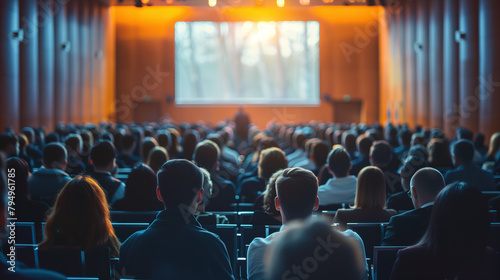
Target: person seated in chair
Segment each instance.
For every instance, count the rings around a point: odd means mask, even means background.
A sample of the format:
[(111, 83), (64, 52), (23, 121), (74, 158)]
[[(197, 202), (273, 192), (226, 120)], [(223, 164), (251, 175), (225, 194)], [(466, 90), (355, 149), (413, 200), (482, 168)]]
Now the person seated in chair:
[(120, 260), (117, 269), (131, 278), (162, 279), (166, 277), (173, 279), (234, 279), (228, 254), (225, 246), (218, 236), (203, 229), (193, 216), (203, 196), (203, 176), (199, 168), (189, 161), (181, 159), (174, 159), (165, 163), (157, 174), (158, 181), (157, 196), (163, 203), (166, 209), (161, 211), (153, 223), (145, 230), (136, 232), (123, 243), (120, 249)]

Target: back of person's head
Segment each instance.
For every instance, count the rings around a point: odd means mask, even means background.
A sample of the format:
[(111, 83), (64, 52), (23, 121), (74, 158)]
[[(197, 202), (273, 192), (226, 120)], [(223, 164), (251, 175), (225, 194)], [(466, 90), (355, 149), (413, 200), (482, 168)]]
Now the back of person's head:
[(304, 219), (310, 217), (318, 201), (317, 195), (318, 193), (318, 181), (315, 175), (311, 171), (298, 167), (286, 168), (281, 176), (279, 176), (276, 182), (276, 191), (282, 213), (288, 222), (289, 221), (300, 219)]
[(79, 246), (86, 250), (90, 250), (104, 245), (111, 241), (112, 244), (111, 249), (116, 255), (119, 249), (119, 245), (114, 232), (109, 216), (109, 207), (104, 192), (95, 180), (90, 177), (78, 175), (66, 184), (59, 194), (57, 198), (54, 206), (49, 214), (45, 228), (45, 239), (40, 245), (41, 249), (47, 248), (53, 245), (57, 245), (62, 239), (65, 243), (64, 246)]
[(199, 134), (196, 130), (189, 130), (184, 134), (182, 146), (183, 148), (183, 155), (185, 159), (190, 160), (192, 159), (193, 153), (196, 146), (199, 140), (200, 139)]
[(428, 167), (428, 161), (418, 156), (413, 155), (409, 155), (405, 160), (400, 170), (401, 182), (403, 187), (405, 191), (409, 191), (410, 189), (411, 183), (411, 179), (416, 172), (421, 169), (425, 167)]
[(28, 139), (29, 144), (34, 144), (35, 140), (35, 132), (33, 128), (29, 127), (24, 127), (21, 131)]
[(377, 167), (372, 166), (368, 166), (361, 170), (358, 176), (356, 194), (355, 199), (355, 203), (354, 207), (364, 209), (384, 209), (386, 200), (386, 187), (385, 176), (381, 169)]
[(469, 140), (460, 139), (455, 142), (452, 146), (452, 153), (455, 163), (466, 164), (473, 162), (474, 152), (475, 151), (473, 142)]
[(82, 151), (83, 147), (83, 142), (81, 136), (77, 134), (69, 134), (66, 138), (64, 142), (67, 150), (68, 152), (72, 151), (70, 152), (78, 153)]
[(157, 203), (157, 199), (156, 192), (157, 182), (155, 172), (148, 166), (144, 164), (138, 164), (133, 168), (128, 177), (126, 183), (125, 194), (125, 198), (132, 200), (137, 201), (137, 203), (146, 204), (150, 202)]
[(325, 143), (327, 142), (320, 142), (315, 145), (314, 146), (312, 152), (313, 157), (313, 161), (315, 165), (317, 168), (321, 168), (327, 161), (329, 150), (329, 146)]
[(213, 183), (211, 179), (209, 171), (204, 168), (200, 168), (201, 173), (202, 171), (203, 179), (203, 194), (201, 202), (200, 201), (199, 205), (206, 205), (212, 195), (213, 189)]
[(400, 145), (402, 145), (408, 147), (411, 145), (411, 141), (412, 133), (409, 129), (403, 129), (399, 131), (399, 137), (398, 135)]
[(485, 147), (484, 144), (485, 138), (484, 134), (480, 133), (477, 133), (474, 138), (474, 144), (476, 148), (481, 148)]
[(215, 170), (221, 153), (219, 147), (211, 140), (204, 140), (196, 145), (193, 156), (193, 160), (197, 165), (206, 169), (211, 172)]
[(19, 150), (23, 152), (25, 152), (25, 147), (29, 145), (28, 138), (23, 134), (21, 133), (17, 135), (19, 146)]
[(391, 161), (392, 157), (392, 149), (390, 145), (387, 141), (381, 140), (379, 141), (375, 141), (372, 146), (370, 150), (370, 157), (373, 165), (380, 167), (385, 167), (389, 165)]
[(426, 146), (427, 144), (427, 140), (423, 134), (424, 133), (415, 133), (412, 135), (411, 142), (411, 146), (420, 145)]
[(54, 142), (55, 143), (50, 143), (44, 147), (43, 154), (43, 164), (45, 168), (55, 168), (64, 170), (65, 166), (67, 162), (67, 153), (66, 149), (62, 144)]
[(108, 167), (113, 163), (116, 157), (116, 151), (114, 146), (112, 142), (108, 140), (98, 140), (95, 144), (91, 149), (90, 154), (90, 158), (92, 163), (95, 167), (99, 169)]
[(410, 184), (417, 193), (418, 197), (412, 196), (413, 202), (416, 208), (421, 206), (429, 202), (434, 201), (439, 192), (445, 187), (445, 182), (442, 174), (437, 170), (428, 166), (417, 171), (413, 176)]
[(221, 151), (223, 149), (224, 145), (224, 141), (220, 135), (221, 134), (215, 133), (211, 133), (213, 134), (208, 135), (206, 139), (209, 140), (213, 141), (218, 147)]
[(83, 130), (81, 130), (80, 134), (82, 138), (83, 142), (83, 150), (87, 152), (89, 151), (94, 144), (94, 138), (93, 134), (89, 131), (85, 129)]
[[(310, 280), (327, 279), (358, 280), (362, 279), (367, 275), (362, 252), (353, 239), (347, 237), (335, 230), (328, 224), (323, 221), (316, 220), (312, 220), (304, 223), (293, 225), (283, 233), (269, 249), (270, 261), (266, 269), (270, 280), (293, 279), (306, 279)], [(331, 247), (325, 245), (331, 243)]]
[(135, 135), (129, 134), (125, 134), (121, 139), (122, 152), (123, 151), (131, 151), (135, 148), (136, 144), (136, 139)]
[(492, 134), (490, 138), (490, 141), (488, 149), (487, 156), (490, 157), (495, 158), (497, 155), (500, 149), (500, 132), (495, 132), (497, 133)]
[(438, 194), (433, 207), (428, 229), (420, 243), (427, 247), (438, 257), (463, 258), (467, 257), (472, 259), (483, 253), (487, 245), (489, 238), (489, 227), (490, 225), (487, 201), (478, 189), (463, 182), (456, 182), (447, 186)]
[(275, 147), (279, 147), (278, 143), (271, 138), (269, 137), (265, 137), (260, 140), (258, 146), (260, 150), (261, 151), (262, 151), (269, 148)]
[(441, 129), (435, 128), (431, 130), (429, 138), (430, 140), (435, 139), (443, 139), (444, 141), (445, 137), (444, 133)]
[(422, 158), (428, 160), (429, 156), (429, 155), (428, 151), (426, 147), (422, 145), (416, 145), (414, 146), (413, 146), (409, 149), (407, 157), (408, 156), (417, 156)]
[(356, 141), (357, 148), (359, 153), (364, 156), (368, 156), (370, 154), (370, 150), (373, 143), (372, 139), (369, 137), (363, 134), (359, 136), (358, 137)]
[(335, 145), (328, 155), (328, 166), (330, 170), (335, 176), (337, 178), (346, 177), (349, 175), (349, 171), (351, 167), (351, 160), (349, 155), (346, 149), (340, 145)]
[(429, 162), (431, 166), (436, 167), (451, 167), (452, 163), (451, 155), (449, 150), (449, 146), (448, 142), (444, 139), (435, 138), (430, 141), (427, 147), (429, 154)]
[(141, 157), (145, 163), (146, 161), (147, 163), (149, 153), (154, 147), (158, 146), (158, 144), (156, 140), (152, 137), (145, 137), (142, 143), (141, 152)]
[(54, 132), (47, 134), (45, 137), (45, 144), (56, 143), (60, 142), (60, 138), (59, 134), (58, 134)]
[(194, 201), (195, 197), (200, 189), (202, 189), (203, 183), (203, 176), (199, 168), (190, 161), (183, 159), (174, 159), (165, 163), (157, 173), (158, 187), (164, 204), (167, 209), (174, 208), (184, 205), (189, 207)]
[(172, 138), (170, 132), (167, 130), (160, 130), (157, 135), (156, 138), (159, 146), (163, 147), (168, 150), (170, 147), (172, 143)]
[(9, 132), (5, 132), (0, 134), (0, 151), (6, 153), (4, 154), (8, 157), (17, 156), (19, 152), (18, 141), (18, 140), (15, 134)]
[(466, 140), (473, 141), (473, 132), (465, 128), (461, 127), (457, 127), (456, 130), (456, 135), (457, 139), (462, 139)]
[(171, 136), (172, 144), (170, 145), (169, 154), (169, 155), (174, 156), (178, 153), (180, 148), (178, 147), (180, 146), (179, 142), (181, 137), (179, 131), (176, 129), (172, 127), (167, 129), (170, 132)]
[(269, 148), (262, 151), (260, 155), (258, 167), (258, 174), (259, 178), (263, 178), (264, 180), (268, 180), (275, 172), (288, 166), (288, 161), (285, 154), (281, 149), (273, 147), (274, 148)]
[(303, 134), (299, 132), (297, 132), (293, 134), (295, 148), (297, 148), (304, 149), (305, 143), (307, 139), (307, 137)]
[(15, 178), (15, 198), (17, 199), (22, 198), (20, 199), (25, 199), (29, 198), (28, 185), (29, 167), (25, 160), (21, 158), (17, 157), (12, 157), (7, 159), (6, 166), (7, 164), (7, 170), (14, 170)]
[(269, 180), (269, 181), (264, 192), (263, 203), (263, 208), (265, 212), (272, 216), (279, 216), (280, 212), (276, 209), (275, 203), (275, 199), (277, 195), (276, 192), (276, 182), (279, 177), (283, 174), (283, 170), (279, 170), (273, 174)]
[(163, 164), (169, 160), (169, 156), (167, 151), (164, 147), (158, 146), (157, 146), (150, 150), (147, 160), (147, 165), (155, 172), (156, 172), (160, 169)]
[(347, 150), (351, 152), (352, 152), (356, 151), (357, 147), (356, 146), (356, 136), (355, 132), (351, 131), (345, 131), (342, 135), (342, 144), (345, 148)]

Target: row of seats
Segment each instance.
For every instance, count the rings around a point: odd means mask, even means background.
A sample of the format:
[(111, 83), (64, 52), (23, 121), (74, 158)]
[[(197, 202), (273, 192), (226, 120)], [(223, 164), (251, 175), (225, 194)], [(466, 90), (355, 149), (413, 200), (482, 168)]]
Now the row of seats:
[[(254, 226), (246, 224), (239, 225), (233, 224), (224, 224), (220, 225), (212, 225), (204, 226), (206, 229), (217, 234), (225, 244), (231, 259), (234, 270), (235, 276), (242, 279), (246, 279), (246, 254), (248, 246), (253, 239), (257, 237), (265, 237), (280, 230), (280, 226)], [(377, 255), (380, 259), (380, 250), (384, 251), (376, 246), (381, 245), (387, 223), (351, 223), (346, 226), (352, 230), (358, 233), (364, 242), (367, 259), (370, 265), (373, 264), (374, 268), (374, 274), (377, 275), (377, 265), (376, 263)], [(16, 223), (16, 246), (21, 250), (18, 250), (18, 260), (23, 262), (32, 267), (45, 267), (37, 264), (36, 257), (32, 255), (36, 252), (36, 245), (34, 241), (34, 223)], [(150, 223), (112, 223), (119, 240), (124, 240), (136, 231), (144, 229), (148, 227)], [(500, 252), (500, 223), (491, 223), (491, 233), (490, 246)], [(85, 254), (81, 251), (80, 255), (85, 259)], [(390, 263), (386, 257), (382, 257), (385, 261)], [(113, 267), (113, 262), (110, 260), (110, 267)]]

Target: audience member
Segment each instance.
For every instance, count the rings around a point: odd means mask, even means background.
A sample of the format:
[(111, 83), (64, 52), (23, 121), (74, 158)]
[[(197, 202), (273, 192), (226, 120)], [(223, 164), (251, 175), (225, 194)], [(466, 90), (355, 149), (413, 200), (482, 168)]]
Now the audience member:
[(293, 225), (280, 236), (268, 250), (269, 257), (268, 272), (270, 280), (295, 279), (307, 279), (311, 280), (328, 279), (339, 279), (346, 280), (365, 279), (366, 273), (360, 273), (363, 269), (363, 262), (361, 253), (356, 242), (337, 231), (323, 221), (314, 220)]
[(18, 156), (19, 152), (19, 143), (17, 138), (14, 134), (9, 132), (5, 132), (0, 134), (0, 152), (3, 152), (6, 156), (7, 157), (14, 157)]
[(59, 143), (51, 143), (46, 145), (43, 151), (43, 167), (33, 173), (33, 175), (29, 180), (28, 186), (31, 199), (43, 202), (51, 206), (54, 204), (57, 195), (60, 191), (72, 178), (64, 171), (67, 164), (67, 153), (65, 147)]
[(80, 155), (82, 151), (83, 147), (83, 142), (81, 136), (78, 134), (69, 134), (64, 141), (66, 149), (68, 153), (68, 162), (65, 170), (69, 175), (73, 176), (85, 173), (86, 167), (82, 160)]
[(460, 181), (476, 187), (480, 190), (485, 191), (493, 191), (497, 190), (493, 174), (482, 169), (473, 163), (474, 151), (474, 146), (471, 140), (458, 140), (453, 144), (451, 149), (453, 162), (456, 168), (447, 172), (445, 175), (445, 180), (447, 184)]
[(109, 204), (111, 205), (118, 200), (124, 197), (125, 189), (125, 184), (112, 176), (112, 172), (116, 169), (116, 152), (113, 144), (108, 140), (99, 140), (92, 148), (90, 152), (90, 158), (89, 162), (93, 165), (94, 171), (90, 173), (90, 176), (96, 180), (101, 188), (103, 189)]
[(412, 133), (409, 129), (405, 128), (404, 128), (399, 131), (398, 136), (398, 140), (399, 146), (395, 147), (393, 151), (395, 155), (401, 159), (402, 160), (406, 158), (411, 145), (411, 141)]
[(267, 182), (270, 178), (275, 172), (288, 166), (288, 162), (286, 157), (284, 153), (281, 149), (273, 147), (263, 150), (260, 155), (258, 167), (258, 174), (256, 177), (252, 177), (245, 180), (241, 183), (240, 191), (238, 193), (240, 197), (243, 202), (254, 202), (257, 197), (265, 190)]
[(196, 145), (194, 152), (193, 160), (195, 164), (206, 169), (209, 173), (213, 184), (212, 191), (212, 195), (206, 205), (207, 210), (212, 211), (226, 211), (231, 210), (230, 204), (235, 202), (235, 187), (232, 182), (218, 175), (216, 172), (219, 166), (220, 150), (214, 142), (210, 140), (204, 140)]
[(128, 167), (129, 168), (134, 167), (137, 163), (141, 162), (141, 158), (134, 155), (133, 153), (137, 145), (137, 141), (134, 135), (129, 134), (122, 136), (121, 143), (121, 148), (122, 148), (121, 152), (117, 157), (116, 161), (119, 167), (124, 168)]
[(113, 205), (113, 210), (122, 211), (159, 211), (163, 209), (162, 203), (157, 198), (156, 193), (157, 181), (155, 173), (150, 167), (143, 164), (137, 164), (132, 170), (128, 177), (126, 184), (124, 197), (116, 201)]
[(37, 146), (35, 142), (36, 140), (36, 134), (34, 129), (30, 127), (24, 127), (21, 131), (21, 133), (25, 135), (28, 139), (26, 149), (26, 154), (32, 159), (33, 163), (32, 169), (33, 168), (37, 168), (41, 166), (42, 164), (43, 153), (41, 149)]
[(18, 157), (22, 159), (28, 164), (29, 172), (32, 172), (34, 163), (33, 159), (27, 154), (26, 150), (28, 145), (29, 145), (28, 138), (23, 134), (21, 133), (17, 135), (17, 137), (19, 145), (19, 150)]
[(152, 137), (145, 137), (142, 143), (141, 148), (141, 156), (142, 162), (143, 162), (147, 163), (148, 161), (149, 152), (153, 149), (158, 146), (158, 144), (156, 140)]
[(254, 204), (254, 213), (251, 219), (251, 224), (256, 225), (282, 225), (281, 217), (281, 213), (277, 210), (275, 205), (276, 189), (276, 182), (279, 176), (283, 174), (283, 169), (275, 172), (270, 178), (265, 190), (263, 194), (260, 195)]
[(344, 131), (342, 135), (342, 140), (341, 145), (345, 148), (348, 153), (351, 160), (352, 161), (356, 160), (360, 155), (357, 149), (356, 139), (357, 141), (356, 133), (353, 131)]
[(123, 243), (120, 250), (120, 260), (117, 269), (134, 278), (164, 279), (167, 274), (170, 279), (233, 279), (231, 267), (228, 254), (224, 244), (216, 235), (203, 229), (193, 216), (203, 196), (203, 176), (199, 168), (187, 160), (170, 160), (162, 166), (161, 170), (157, 173), (158, 183), (157, 194), (159, 199), (164, 202), (165, 210), (161, 211), (153, 223), (145, 230), (136, 232)]
[(408, 193), (411, 187), (411, 179), (416, 172), (422, 168), (428, 167), (428, 163), (426, 160), (414, 155), (411, 155), (407, 157), (400, 170), (401, 182), (404, 191), (391, 195), (387, 200), (387, 209), (393, 209), (397, 211), (404, 210), (411, 210), (415, 208), (410, 197)]
[(150, 150), (147, 160), (147, 164), (152, 168), (155, 173), (160, 169), (163, 164), (169, 160), (170, 160), (167, 150), (163, 147), (159, 146), (157, 146)]
[(325, 142), (318, 142), (312, 149), (312, 160), (315, 166), (311, 171), (317, 176), (319, 176), (319, 172), (323, 166), (327, 165), (326, 164), (330, 148)]
[(355, 176), (349, 174), (351, 167), (351, 161), (348, 152), (341, 145), (335, 145), (328, 155), (328, 166), (329, 172), (333, 174), (333, 178), (329, 180), (326, 184), (319, 187), (318, 194), (321, 206), (332, 207), (336, 209), (326, 209), (329, 210), (336, 210), (342, 207), (338, 204), (353, 204), (355, 200), (357, 180)]
[(494, 162), (498, 159), (500, 155), (499, 150), (500, 152), (500, 132), (495, 132), (497, 133), (492, 134), (490, 138), (490, 142), (486, 156), (486, 161), (490, 161)]
[[(269, 246), (281, 238), (289, 223), (298, 222), (310, 218), (314, 209), (318, 209), (319, 204), (319, 200), (317, 196), (318, 187), (318, 183), (317, 179), (312, 172), (301, 168), (288, 168), (284, 170), (282, 175), (278, 177), (276, 184), (277, 197), (275, 199), (276, 210), (280, 211), (282, 217), (283, 225), (280, 231), (272, 234), (265, 238), (255, 238), (250, 245), (247, 254), (247, 274), (249, 280), (258, 279), (266, 279), (266, 267), (265, 265), (267, 250)], [(350, 230), (340, 233), (353, 240), (357, 245), (356, 249), (359, 253), (359, 257), (354, 264), (357, 270), (360, 279), (365, 278), (367, 273), (368, 268), (365, 261), (364, 247), (362, 241), (357, 234)]]
[(401, 179), (399, 174), (392, 168), (391, 163), (393, 159), (392, 153), (392, 149), (388, 142), (382, 140), (374, 142), (370, 150), (370, 158), (372, 165), (378, 167), (384, 173), (386, 184), (386, 195), (389, 196), (395, 193), (402, 192)]
[(370, 158), (370, 149), (372, 145), (373, 141), (368, 136), (364, 135), (360, 135), (357, 139), (356, 144), (357, 144), (357, 148), (360, 155), (360, 157), (352, 162), (352, 167), (350, 173), (350, 175), (358, 176), (359, 172), (365, 167), (371, 165)]
[(499, 259), (492, 249), (487, 247), (489, 236), (489, 217), (487, 203), (478, 189), (460, 182), (456, 182), (448, 186), (440, 192), (434, 203), (428, 229), (422, 239), (417, 245), (398, 251), (398, 257), (394, 265), (391, 279), (395, 280), (402, 279), (408, 280), (417, 279), (499, 279), (500, 275), (498, 263)]
[(385, 236), (381, 245), (404, 246), (415, 245), (423, 236), (427, 229), (434, 202), (438, 194), (445, 186), (444, 178), (440, 172), (436, 169), (427, 167), (417, 171), (411, 179), (411, 188), (409, 192), (415, 209), (392, 217), (391, 218), (385, 232)]
[(453, 163), (451, 157), (448, 141), (444, 139), (435, 138), (437, 139), (432, 139), (429, 143), (427, 147), (429, 155), (429, 163), (430, 167), (437, 168), (440, 172), (444, 173), (449, 170), (453, 168)]
[(383, 171), (376, 167), (365, 167), (360, 173), (358, 177), (356, 193), (354, 207), (351, 209), (339, 209), (336, 214), (333, 220), (334, 223), (340, 223), (341, 228), (345, 228), (347, 223), (359, 223), (382, 222), (388, 222), (391, 217), (397, 214), (396, 210), (389, 209), (385, 209), (386, 197), (385, 177)]
[[(183, 158), (187, 160), (192, 160), (193, 155), (195, 148), (197, 144), (200, 140), (200, 136), (198, 132), (195, 130), (188, 130), (188, 131), (184, 133), (182, 145), (182, 158)], [(219, 153), (220, 155), (220, 150)]]
[(58, 196), (54, 206), (49, 214), (45, 228), (45, 238), (38, 246), (40, 250), (51, 250), (54, 246), (71, 248), (72, 247), (78, 247), (86, 251), (90, 251), (102, 247), (108, 247), (110, 250), (110, 256), (116, 258), (119, 254), (119, 248), (120, 244), (115, 235), (109, 216), (109, 207), (104, 193), (95, 180), (90, 177), (79, 175), (66, 184)]
[(212, 181), (210, 177), (210, 173), (204, 168), (200, 168), (203, 176), (203, 196), (201, 201), (198, 205), (194, 216), (198, 222), (202, 225), (228, 224), (228, 219), (226, 216), (212, 213), (210, 212), (206, 212), (205, 205), (209, 200), (212, 194), (213, 185)]

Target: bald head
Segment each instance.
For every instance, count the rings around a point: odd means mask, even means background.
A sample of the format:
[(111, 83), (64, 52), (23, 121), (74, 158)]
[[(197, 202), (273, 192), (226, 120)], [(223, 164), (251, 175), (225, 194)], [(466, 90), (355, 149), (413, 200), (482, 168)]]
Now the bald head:
[(425, 204), (434, 201), (439, 192), (445, 187), (444, 179), (441, 173), (437, 170), (433, 168), (427, 167), (419, 170), (415, 173), (411, 179), (412, 195), (412, 200), (415, 208), (421, 208)]

